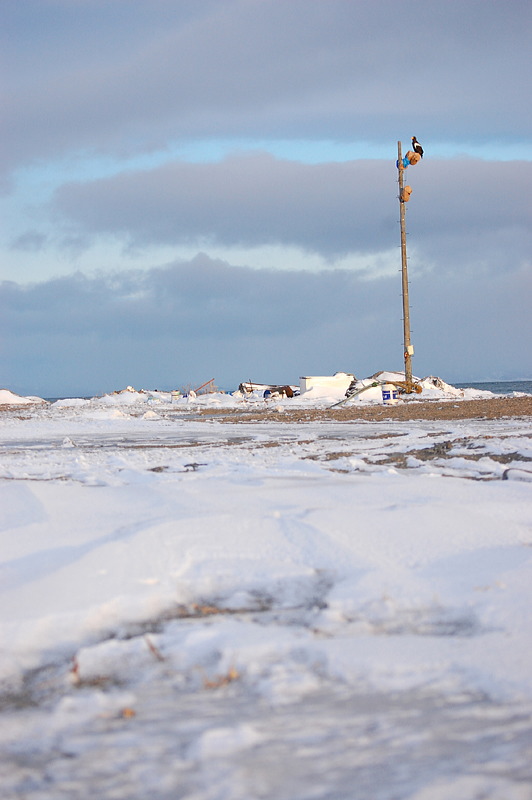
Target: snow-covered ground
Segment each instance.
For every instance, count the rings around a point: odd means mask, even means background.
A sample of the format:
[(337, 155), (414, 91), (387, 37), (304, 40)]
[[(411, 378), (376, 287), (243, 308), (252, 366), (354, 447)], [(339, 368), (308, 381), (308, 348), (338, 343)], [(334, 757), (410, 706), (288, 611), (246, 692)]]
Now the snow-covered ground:
[[(0, 709), (0, 783), (4, 800), (120, 799), (267, 800), (530, 800), (532, 793), (532, 423), (523, 419), (392, 422), (338, 421), (284, 422), (283, 409), (305, 404), (305, 398), (275, 401), (262, 421), (237, 415), (231, 423), (197, 411), (260, 401), (221, 395), (173, 400), (169, 393), (128, 391), (97, 399), (6, 405), (0, 416)], [(433, 387), (433, 396), (457, 400), (452, 391)], [(13, 403), (9, 392), (0, 401)]]

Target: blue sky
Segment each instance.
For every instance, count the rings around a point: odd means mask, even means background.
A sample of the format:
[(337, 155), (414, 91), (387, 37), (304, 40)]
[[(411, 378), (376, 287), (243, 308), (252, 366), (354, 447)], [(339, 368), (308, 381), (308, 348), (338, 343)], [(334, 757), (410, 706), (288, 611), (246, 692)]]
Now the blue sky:
[(413, 192), (407, 215), (415, 374), (436, 374), (450, 381), (532, 378), (530, 340), (532, 142), (529, 55), (532, 8), (529, 2), (476, 0), (400, 4), (385, 0), (22, 0), (0, 5), (4, 85), (0, 202), (0, 384), (17, 392), (49, 396), (98, 393), (124, 386), (170, 388), (213, 378), (228, 388), (243, 379), (296, 383), (300, 375), (345, 370), (361, 376), (402, 367), (402, 322), (396, 160), (398, 139), (406, 150), (414, 133), (425, 147), (425, 159), (406, 173)]

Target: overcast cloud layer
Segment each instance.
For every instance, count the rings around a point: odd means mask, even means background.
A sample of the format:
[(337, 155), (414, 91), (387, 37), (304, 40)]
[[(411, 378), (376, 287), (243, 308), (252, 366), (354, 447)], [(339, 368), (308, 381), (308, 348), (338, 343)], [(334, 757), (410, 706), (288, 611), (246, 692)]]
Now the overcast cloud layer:
[[(42, 396), (55, 396), (59, 378), (63, 394), (90, 395), (125, 387), (171, 389), (215, 379), (220, 388), (235, 389), (242, 380), (297, 384), (301, 375), (349, 371), (362, 378), (382, 369), (402, 369), (402, 327), (400, 309), (400, 281), (397, 275), (370, 280), (356, 272), (344, 270), (318, 273), (240, 268), (200, 255), (192, 261), (149, 270), (92, 277), (77, 274), (26, 287), (5, 281), (0, 287), (0, 303), (6, 312), (2, 322), (11, 345), (1, 351), (0, 368), (14, 390), (29, 394), (35, 385)], [(415, 372), (420, 378), (434, 373), (456, 382), (487, 379), (509, 379), (532, 366), (527, 343), (532, 337), (529, 272), (523, 270), (510, 274), (459, 274), (450, 282), (445, 273), (424, 273), (412, 285), (413, 339), (416, 347)], [(495, 309), (512, 306), (512, 317), (502, 317)]]
[[(398, 243), (397, 173), (393, 162), (369, 161), (311, 165), (277, 160), (266, 154), (230, 158), (218, 164), (173, 164), (150, 171), (134, 172), (92, 182), (66, 184), (57, 191), (56, 204), (66, 219), (70, 219), (81, 233), (93, 236), (112, 233), (139, 247), (162, 243), (177, 245), (183, 241), (252, 246), (271, 244), (293, 245), (332, 258), (354, 253), (373, 253), (387, 250)], [(464, 159), (450, 162), (437, 160), (411, 168), (405, 179), (413, 184), (411, 230), (416, 245), (430, 262), (452, 271), (465, 268), (471, 262), (491, 264), (496, 271), (520, 265), (532, 251), (532, 231), (530, 227), (530, 187), (532, 183), (532, 162), (492, 162), (487, 170), (485, 162)], [(496, 262), (493, 256), (496, 247), (499, 251)]]
[(290, 381), (305, 373), (347, 369), (361, 374), (402, 367), (400, 275), (396, 156), (398, 138), (406, 151), (413, 133), (424, 143), (425, 159), (405, 174), (413, 190), (407, 216), (416, 372), (454, 380), (531, 377), (529, 319), (532, 143), (529, 63), (532, 5), (526, 1), (473, 0), (400, 4), (389, 0), (25, 0), (0, 4), (4, 83), (0, 175), (3, 186), (0, 291), (2, 330), (0, 384), (32, 394), (92, 393), (130, 383), (165, 386), (215, 377), (222, 386), (244, 379)]
[(373, 139), (392, 141), (400, 134), (422, 133), (426, 140), (529, 139), (531, 132), (528, 96), (531, 7), (527, 0), (503, 3), (492, 0), (441, 1), (415, 0), (401, 7), (393, 0), (365, 2), (338, 0), (131, 0), (25, 0), (3, 4), (4, 51), (12, 74), (7, 97), (8, 165), (84, 148), (113, 152), (159, 147), (182, 137), (226, 136)]

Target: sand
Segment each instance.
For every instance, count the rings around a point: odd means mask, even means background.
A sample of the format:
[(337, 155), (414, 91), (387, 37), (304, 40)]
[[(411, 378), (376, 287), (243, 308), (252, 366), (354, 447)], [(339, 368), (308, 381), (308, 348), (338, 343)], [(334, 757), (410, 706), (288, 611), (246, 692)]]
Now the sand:
[(418, 419), (437, 420), (464, 419), (498, 419), (506, 417), (532, 417), (532, 396), (527, 395), (520, 397), (504, 396), (486, 399), (446, 401), (422, 401), (418, 399), (400, 401), (395, 405), (373, 404), (369, 405), (348, 405), (338, 408), (305, 409), (297, 408), (292, 409), (287, 405), (276, 405), (274, 401), (260, 409), (252, 405), (229, 410), (225, 409), (215, 410), (211, 408), (200, 411), (200, 415), (216, 416), (218, 420), (237, 421), (259, 421), (275, 415), (276, 421), (299, 422), (322, 420), (332, 420), (345, 421), (355, 419), (372, 420), (376, 421), (393, 420), (405, 421)]

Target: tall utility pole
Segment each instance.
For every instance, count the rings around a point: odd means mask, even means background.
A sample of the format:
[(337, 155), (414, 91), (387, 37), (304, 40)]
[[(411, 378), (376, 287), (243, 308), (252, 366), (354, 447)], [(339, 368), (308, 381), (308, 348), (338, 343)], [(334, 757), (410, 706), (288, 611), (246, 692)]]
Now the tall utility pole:
[(398, 159), (397, 163), (398, 169), (400, 215), (401, 247), (402, 281), (403, 321), (404, 345), (405, 381), (407, 393), (411, 393), (413, 385), (412, 372), (412, 366), (411, 362), (414, 349), (411, 343), (410, 324), (410, 316), (408, 290), (408, 279), (407, 262), (406, 239), (404, 177), (404, 168), (402, 156), (402, 146), (400, 141), (398, 141)]

